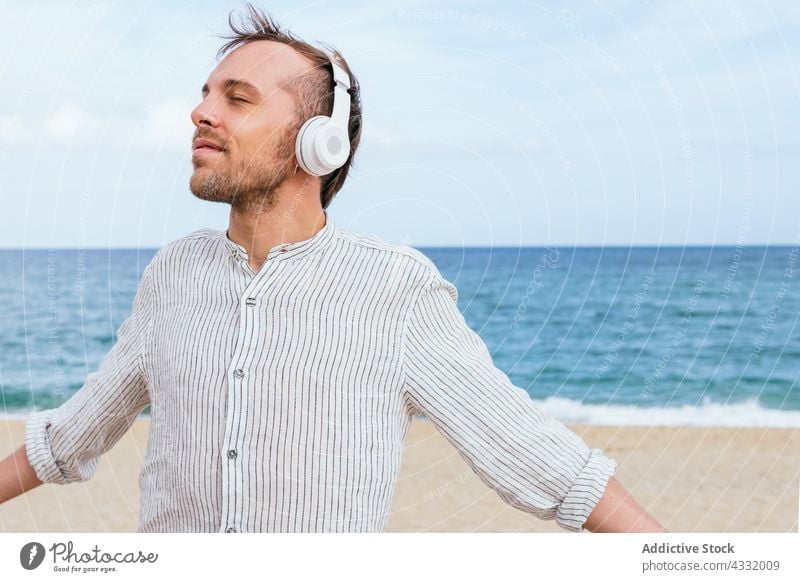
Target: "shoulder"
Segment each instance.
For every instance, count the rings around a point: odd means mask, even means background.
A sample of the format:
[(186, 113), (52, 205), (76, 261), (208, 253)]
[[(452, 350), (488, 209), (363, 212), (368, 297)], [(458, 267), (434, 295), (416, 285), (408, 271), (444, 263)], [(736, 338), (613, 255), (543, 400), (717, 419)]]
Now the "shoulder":
[(221, 231), (209, 228), (203, 228), (191, 232), (162, 246), (155, 254), (147, 268), (149, 270), (156, 270), (163, 267), (166, 264), (174, 263), (196, 255), (200, 253), (207, 256), (209, 252), (209, 248), (217, 244), (220, 237), (225, 234)]
[(375, 234), (360, 234), (338, 226), (337, 233), (343, 244), (352, 246), (347, 255), (355, 258), (357, 264), (364, 266), (367, 262), (374, 272), (376, 263), (378, 272), (382, 269), (387, 271), (388, 281), (396, 281), (400, 279), (411, 283), (411, 289), (419, 293), (426, 289), (430, 290), (439, 287), (444, 287), (453, 298), (457, 298), (457, 291), (454, 285), (445, 279), (431, 259), (422, 252), (408, 245), (390, 243)]
[(440, 276), (438, 269), (432, 261), (422, 252), (410, 246), (388, 242), (376, 235), (358, 233), (338, 226), (337, 233), (342, 244), (351, 247), (346, 254), (355, 258), (360, 262), (376, 263), (389, 268), (396, 273), (401, 273), (424, 282), (436, 276)]

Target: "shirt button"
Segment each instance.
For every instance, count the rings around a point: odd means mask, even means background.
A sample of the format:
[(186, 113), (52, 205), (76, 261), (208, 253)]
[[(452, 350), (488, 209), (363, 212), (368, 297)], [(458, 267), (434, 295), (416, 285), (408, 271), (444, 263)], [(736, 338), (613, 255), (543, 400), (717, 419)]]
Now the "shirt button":
[(255, 306), (256, 302), (256, 299), (251, 297), (250, 297), (246, 299), (246, 304), (248, 307), (252, 307)]
[(287, 252), (287, 249), (284, 248), (279, 250), (281, 251), (279, 252), (283, 253)]
[(232, 450), (228, 450), (227, 455), (228, 459), (234, 460), (235, 459), (236, 459), (238, 454), (236, 450), (234, 449), (230, 449)]
[(240, 379), (244, 377), (244, 371), (241, 369), (236, 369), (234, 372), (234, 377), (238, 379)]
[(227, 533), (236, 533), (237, 529), (233, 527), (229, 527), (225, 530), (226, 532)]

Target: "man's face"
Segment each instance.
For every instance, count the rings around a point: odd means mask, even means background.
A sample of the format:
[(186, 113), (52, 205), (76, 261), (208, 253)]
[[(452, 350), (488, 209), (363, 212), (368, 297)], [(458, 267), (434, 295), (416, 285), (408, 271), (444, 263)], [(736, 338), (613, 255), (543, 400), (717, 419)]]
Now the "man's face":
[[(211, 74), (202, 90), (202, 101), (192, 112), (191, 117), (195, 127), (192, 158), (194, 172), (190, 180), (190, 189), (195, 196), (204, 200), (229, 203), (235, 208), (250, 212), (269, 207), (274, 201), (274, 191), (295, 169), (294, 140), (301, 121), (297, 119), (295, 98), (282, 84), (311, 69), (311, 63), (287, 45), (269, 41), (254, 41), (239, 47), (224, 58)], [(198, 140), (208, 140), (218, 147), (196, 147)]]

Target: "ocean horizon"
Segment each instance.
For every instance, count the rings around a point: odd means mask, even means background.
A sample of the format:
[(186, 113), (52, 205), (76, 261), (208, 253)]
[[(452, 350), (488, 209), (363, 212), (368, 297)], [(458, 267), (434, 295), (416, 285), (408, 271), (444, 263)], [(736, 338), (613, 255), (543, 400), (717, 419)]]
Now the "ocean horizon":
[[(459, 306), (467, 322), (485, 341), (496, 365), (516, 385), (526, 390), (540, 407), (563, 422), (579, 424), (659, 426), (722, 426), (800, 428), (800, 299), (798, 245), (663, 245), (659, 246), (419, 247), (459, 290)], [(0, 249), (0, 293), (3, 335), (0, 362), (0, 414), (8, 418), (23, 418), (32, 410), (58, 406), (86, 382), (116, 341), (116, 330), (129, 314), (141, 273), (158, 249), (25, 249)]]

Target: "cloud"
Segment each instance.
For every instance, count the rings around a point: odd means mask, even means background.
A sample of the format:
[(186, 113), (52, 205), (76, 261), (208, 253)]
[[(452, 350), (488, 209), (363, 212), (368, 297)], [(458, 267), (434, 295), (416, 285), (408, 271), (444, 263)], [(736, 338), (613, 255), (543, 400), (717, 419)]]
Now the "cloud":
[(186, 99), (176, 98), (170, 98), (164, 101), (153, 104), (146, 109), (143, 126), (136, 136), (135, 141), (137, 147), (141, 149), (157, 149), (188, 150), (194, 130), (190, 117), (193, 106)]
[(191, 105), (187, 100), (179, 98), (168, 98), (148, 106), (137, 114), (110, 115), (77, 107), (72, 104), (64, 104), (37, 124), (34, 119), (25, 119), (21, 116), (0, 116), (0, 146), (61, 147), (134, 148), (140, 150), (159, 150), (188, 151), (194, 129), (190, 119)]
[(94, 114), (80, 109), (72, 105), (63, 105), (45, 120), (43, 131), (44, 135), (50, 144), (55, 145), (68, 144), (74, 141), (88, 143), (97, 138), (102, 128), (101, 120)]
[(16, 116), (0, 116), (0, 145), (11, 145), (23, 138), (24, 134), (22, 119)]

